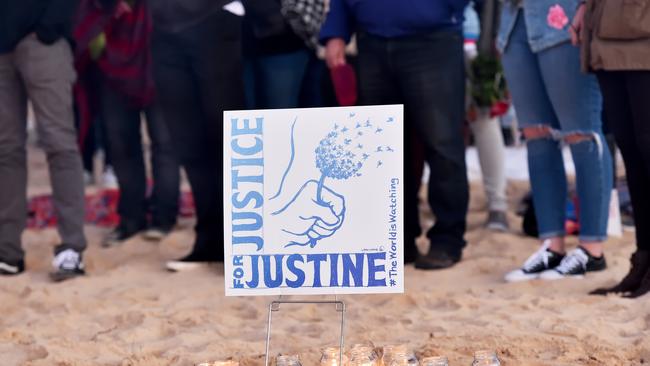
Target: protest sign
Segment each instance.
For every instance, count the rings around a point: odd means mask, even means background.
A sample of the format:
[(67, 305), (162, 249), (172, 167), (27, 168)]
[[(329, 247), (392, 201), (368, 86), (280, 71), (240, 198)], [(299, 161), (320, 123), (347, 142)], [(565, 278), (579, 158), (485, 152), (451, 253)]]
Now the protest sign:
[(359, 107), (267, 110), (229, 111), (224, 112), (224, 202), (225, 290), (227, 296), (344, 294), (359, 293), (403, 293), (403, 105)]

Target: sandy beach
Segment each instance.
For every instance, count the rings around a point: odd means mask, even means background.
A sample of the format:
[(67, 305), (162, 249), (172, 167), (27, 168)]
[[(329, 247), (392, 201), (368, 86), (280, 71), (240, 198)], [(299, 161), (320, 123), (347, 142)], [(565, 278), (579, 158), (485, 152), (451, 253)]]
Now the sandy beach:
[[(88, 276), (59, 284), (51, 284), (47, 278), (52, 248), (59, 241), (54, 229), (27, 231), (23, 237), (29, 271), (17, 277), (0, 279), (0, 365), (60, 366), (103, 365), (192, 365), (204, 361), (235, 358), (245, 365), (263, 365), (267, 306), (271, 298), (224, 298), (223, 266), (185, 273), (168, 273), (163, 268), (163, 261), (186, 253), (192, 241), (192, 220), (180, 222), (177, 231), (158, 244), (136, 239), (116, 248), (102, 249), (99, 242), (108, 229), (88, 227), (89, 248), (86, 255)], [(346, 344), (370, 341), (379, 346), (391, 343), (407, 343), (421, 356), (440, 354), (448, 356), (451, 365), (471, 365), (473, 350), (495, 349), (505, 365), (638, 365), (650, 363), (650, 295), (637, 300), (587, 296), (588, 291), (598, 286), (612, 283), (626, 273), (634, 239), (631, 233), (607, 243), (608, 270), (581, 280), (505, 284), (502, 279), (504, 272), (520, 264), (537, 246), (536, 240), (520, 236), (520, 218), (510, 213), (513, 234), (494, 234), (483, 229), (485, 199), (479, 182), (473, 182), (467, 246), (462, 262), (452, 269), (434, 272), (417, 271), (410, 265), (406, 270), (406, 293), (398, 296), (376, 295), (341, 297), (347, 304)], [(274, 318), (272, 353), (299, 353), (305, 365), (317, 365), (320, 348), (336, 344), (338, 335), (338, 315), (333, 307), (286, 306)], [(42, 153), (31, 150), (29, 194), (48, 192), (47, 169)], [(527, 189), (527, 183), (511, 182), (509, 190), (512, 208)]]

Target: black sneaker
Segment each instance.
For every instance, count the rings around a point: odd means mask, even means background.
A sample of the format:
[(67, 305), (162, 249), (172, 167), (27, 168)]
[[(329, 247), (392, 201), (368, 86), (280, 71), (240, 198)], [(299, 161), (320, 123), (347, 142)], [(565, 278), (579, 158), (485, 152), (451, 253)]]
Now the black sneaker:
[(50, 273), (50, 277), (53, 281), (58, 282), (80, 276), (85, 275), (85, 271), (81, 253), (78, 252), (72, 249), (67, 249), (56, 254), (52, 262), (54, 269), (54, 271)]
[(143, 227), (139, 227), (135, 228), (133, 227), (129, 227), (121, 224), (107, 235), (104, 239), (102, 243), (102, 247), (110, 247), (119, 245), (130, 239), (134, 238), (136, 236), (142, 231)]
[(582, 247), (578, 247), (566, 256), (558, 266), (553, 269), (546, 271), (540, 275), (540, 279), (549, 280), (555, 280), (570, 277), (581, 278), (588, 272), (605, 270), (607, 266), (604, 254), (600, 257), (594, 257), (583, 248)]
[(462, 253), (451, 253), (445, 250), (437, 248), (432, 247), (427, 255), (422, 256), (418, 256), (415, 262), (415, 268), (423, 270), (437, 270), (449, 268), (453, 266), (461, 260)]
[(505, 281), (510, 282), (516, 282), (532, 280), (539, 278), (542, 273), (559, 265), (565, 256), (563, 254), (557, 253), (549, 249), (550, 245), (550, 241), (545, 241), (539, 249), (529, 257), (521, 268), (508, 273), (505, 277)]
[(0, 275), (6, 275), (8, 276), (13, 275), (17, 275), (21, 273), (25, 270), (24, 260), (21, 260), (15, 263), (2, 260), (0, 260)]
[(223, 262), (223, 255), (211, 254), (195, 252), (194, 251), (181, 259), (167, 261), (165, 266), (167, 270), (173, 272), (177, 272), (193, 270), (203, 268), (214, 262)]

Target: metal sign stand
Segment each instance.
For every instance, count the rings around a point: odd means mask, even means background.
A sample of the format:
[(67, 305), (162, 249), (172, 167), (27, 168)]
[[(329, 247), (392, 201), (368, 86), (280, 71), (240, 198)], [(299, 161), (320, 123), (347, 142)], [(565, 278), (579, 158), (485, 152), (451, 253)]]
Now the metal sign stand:
[(265, 365), (269, 366), (270, 356), (269, 352), (272, 329), (272, 316), (274, 312), (279, 312), (281, 304), (305, 304), (328, 305), (336, 305), (336, 311), (341, 314), (340, 327), (339, 352), (339, 366), (342, 365), (344, 345), (344, 338), (345, 316), (346, 306), (343, 301), (338, 300), (337, 296), (335, 296), (334, 300), (311, 301), (301, 300), (283, 300), (281, 295), (277, 300), (273, 301), (269, 304), (268, 317), (267, 332), (265, 358)]

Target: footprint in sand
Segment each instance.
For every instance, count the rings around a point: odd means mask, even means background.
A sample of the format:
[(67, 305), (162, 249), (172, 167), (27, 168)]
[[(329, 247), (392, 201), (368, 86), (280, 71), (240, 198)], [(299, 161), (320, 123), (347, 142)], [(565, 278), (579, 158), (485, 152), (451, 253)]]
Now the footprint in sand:
[(450, 299), (442, 299), (436, 301), (432, 303), (427, 304), (427, 308), (432, 310), (446, 312), (454, 312), (462, 308), (461, 304), (454, 300)]
[(114, 324), (119, 327), (128, 329), (132, 328), (137, 327), (143, 324), (145, 317), (144, 313), (130, 311), (124, 314), (121, 314), (115, 317)]
[(42, 359), (44, 359), (48, 357), (49, 353), (45, 347), (38, 345), (33, 345), (28, 348), (27, 353), (27, 361), (34, 361)]

